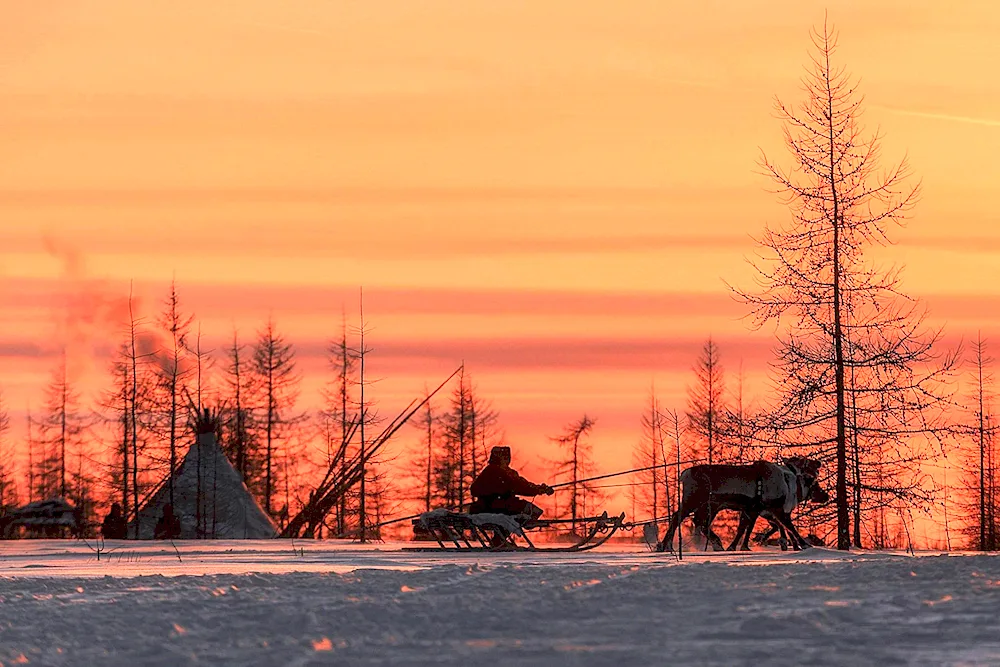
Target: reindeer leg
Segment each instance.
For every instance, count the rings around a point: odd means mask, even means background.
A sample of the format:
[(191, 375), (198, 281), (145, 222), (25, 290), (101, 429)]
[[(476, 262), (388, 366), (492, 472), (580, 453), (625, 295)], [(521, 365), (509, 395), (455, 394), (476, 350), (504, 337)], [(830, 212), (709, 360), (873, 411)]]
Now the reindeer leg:
[(713, 551), (723, 551), (724, 549), (721, 537), (712, 530), (712, 525), (722, 507), (718, 505), (710, 505), (706, 525), (706, 538), (710, 541)]
[(752, 513), (748, 519), (741, 549), (743, 551), (750, 551), (749, 542), (757, 520), (760, 515), (760, 511), (759, 510)]
[(695, 528), (695, 534), (700, 533), (706, 538), (704, 549), (708, 551), (709, 541), (707, 533), (708, 513), (704, 505), (696, 509), (693, 514), (693, 520)]
[(656, 550), (658, 552), (672, 551), (672, 542), (675, 531), (678, 531), (682, 523), (695, 509), (691, 501), (682, 500), (681, 505), (677, 511), (671, 517), (665, 537), (658, 543)]
[(769, 511), (765, 515), (770, 527), (767, 533), (765, 533), (761, 541), (765, 543), (776, 531), (779, 535), (779, 544), (782, 551), (787, 551), (788, 542), (787, 540), (785, 527), (782, 524), (775, 516), (773, 512)]
[(671, 515), (667, 530), (661, 541), (657, 544), (656, 549), (657, 552), (665, 552), (669, 550), (672, 551), (672, 545), (673, 535), (677, 527), (683, 519), (680, 517), (681, 511), (680, 509)]
[(721, 539), (712, 531), (711, 526), (719, 510), (715, 504), (710, 501), (695, 511), (695, 523), (697, 527), (706, 539), (705, 550), (719, 551), (723, 550)]
[(786, 512), (781, 512), (778, 516), (780, 523), (787, 532), (791, 538), (792, 547), (794, 551), (800, 551), (803, 547), (807, 547), (811, 546), (807, 544), (798, 532), (793, 523), (790, 514)]
[(740, 512), (740, 521), (736, 533), (732, 542), (727, 549), (729, 551), (734, 551), (739, 543), (743, 540), (742, 550), (749, 550), (746, 543), (754, 527), (759, 514), (752, 510), (745, 510)]
[(711, 521), (713, 517), (713, 513), (710, 504), (704, 504), (697, 508), (693, 514), (693, 520), (695, 527), (695, 532), (704, 536), (705, 540), (704, 550), (714, 550), (715, 544), (713, 541), (713, 534), (711, 531)]
[(731, 543), (726, 549), (728, 551), (734, 551), (738, 542), (740, 541), (745, 531), (745, 526), (747, 519), (746, 515), (741, 512), (740, 517), (740, 521), (738, 525), (736, 533)]
[(772, 519), (768, 519), (769, 523), (769, 529), (761, 536), (755, 540), (758, 544), (763, 545), (770, 539), (773, 534), (779, 530), (776, 523)]

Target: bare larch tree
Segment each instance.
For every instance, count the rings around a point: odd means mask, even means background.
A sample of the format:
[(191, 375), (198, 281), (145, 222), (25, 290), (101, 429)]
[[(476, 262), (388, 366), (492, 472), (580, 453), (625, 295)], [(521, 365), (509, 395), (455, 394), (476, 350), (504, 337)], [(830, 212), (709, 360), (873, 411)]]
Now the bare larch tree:
[(994, 360), (989, 352), (987, 341), (980, 333), (971, 345), (971, 390), (968, 395), (971, 420), (967, 428), (973, 447), (964, 449), (965, 453), (963, 468), (965, 472), (963, 500), (963, 509), (968, 519), (970, 543), (976, 549), (985, 551), (998, 549), (997, 521), (998, 515), (996, 485), (995, 441), (998, 427), (994, 417), (994, 405), (995, 397), (993, 368)]
[(11, 505), (16, 505), (17, 501), (16, 485), (14, 481), (14, 447), (8, 440), (10, 428), (10, 420), (2, 392), (0, 390), (0, 510)]
[(263, 329), (258, 332), (258, 338), (253, 350), (252, 367), (263, 404), (261, 408), (259, 425), (264, 453), (264, 508), (269, 515), (274, 516), (273, 498), (277, 490), (278, 447), (285, 439), (291, 426), (302, 421), (302, 416), (294, 413), (299, 393), (300, 377), (296, 369), (293, 347), (276, 330), (273, 319), (269, 318)]
[[(852, 497), (848, 487), (853, 486), (869, 499), (870, 506), (925, 500), (927, 480), (920, 470), (920, 440), (939, 438), (948, 427), (943, 420), (956, 356), (935, 352), (941, 332), (924, 328), (924, 312), (901, 292), (899, 267), (881, 268), (865, 253), (875, 246), (888, 245), (890, 229), (901, 226), (918, 197), (919, 185), (907, 185), (909, 170), (904, 160), (887, 169), (880, 168), (880, 135), (866, 133), (860, 122), (863, 99), (846, 71), (834, 65), (836, 34), (826, 25), (812, 33), (814, 49), (803, 83), (806, 99), (796, 108), (777, 101), (775, 110), (784, 123), (784, 140), (793, 164), (784, 169), (764, 154), (761, 165), (792, 214), (785, 225), (766, 226), (760, 239), (761, 255), (751, 262), (757, 271), (759, 291), (735, 291), (750, 308), (755, 326), (771, 322), (784, 325), (778, 335), (774, 381), (781, 395), (778, 405), (768, 417), (773, 442), (834, 462), (837, 547), (850, 549)], [(860, 544), (860, 507), (856, 506), (855, 544)], [(858, 458), (849, 457), (853, 434), (858, 437)]]
[(758, 446), (755, 441), (755, 430), (756, 420), (753, 412), (754, 408), (752, 402), (748, 401), (746, 394), (746, 376), (741, 359), (736, 375), (736, 381), (724, 415), (723, 435), (729, 457), (733, 462), (742, 464), (761, 459), (765, 455), (762, 447)]
[(693, 368), (696, 382), (688, 387), (688, 407), (687, 416), (689, 433), (698, 440), (694, 448), (700, 451), (700, 457), (708, 464), (719, 463), (728, 459), (721, 450), (726, 443), (722, 436), (724, 429), (724, 419), (726, 411), (725, 376), (721, 362), (718, 345), (709, 337), (701, 350)]
[(360, 475), (357, 482), (357, 510), (358, 524), (357, 535), (362, 544), (377, 535), (368, 526), (378, 524), (371, 521), (375, 508), (368, 505), (368, 486), (375, 471), (374, 466), (381, 462), (380, 456), (374, 456), (374, 443), (370, 441), (371, 432), (382, 422), (375, 403), (370, 397), (369, 387), (378, 381), (370, 378), (367, 374), (368, 355), (375, 351), (365, 343), (370, 330), (364, 314), (363, 290), (359, 290), (359, 316), (358, 325), (355, 332), (358, 337), (358, 346), (355, 352), (358, 370), (356, 377), (357, 395), (356, 411), (357, 415), (358, 455), (360, 466)]
[(435, 487), (435, 494), (445, 507), (462, 511), (469, 499), (469, 490), (481, 467), (485, 466), (490, 446), (499, 443), (502, 437), (496, 427), (498, 416), (489, 403), (480, 396), (471, 375), (463, 363), (458, 374), (458, 381), (450, 395), (448, 403), (439, 420), (438, 447), (433, 457), (433, 483)]
[(260, 498), (257, 482), (260, 478), (261, 465), (258, 442), (256, 436), (256, 413), (258, 389), (245, 346), (240, 341), (238, 332), (234, 329), (232, 343), (227, 352), (228, 361), (225, 371), (225, 379), (226, 391), (223, 448), (244, 483)]
[[(352, 457), (356, 444), (351, 436), (353, 432), (352, 425), (358, 420), (353, 410), (357, 365), (356, 352), (348, 343), (346, 314), (343, 314), (340, 335), (329, 343), (327, 350), (327, 364), (333, 375), (321, 391), (323, 407), (319, 415), (324, 451), (324, 469), (333, 468), (339, 474), (344, 473), (343, 468)], [(352, 488), (341, 495), (333, 515), (333, 534), (338, 536), (348, 533), (353, 497), (357, 495)]]
[(635, 473), (635, 483), (629, 487), (631, 497), (635, 506), (643, 514), (637, 516), (648, 517), (655, 523), (668, 516), (671, 510), (672, 487), (669, 469), (666, 464), (668, 456), (669, 425), (655, 390), (651, 387), (647, 407), (640, 419), (641, 436), (633, 451), (632, 461), (634, 466), (643, 471)]
[(99, 402), (99, 408), (102, 419), (111, 432), (110, 439), (107, 443), (108, 454), (106, 464), (108, 495), (113, 499), (118, 492), (124, 518), (128, 521), (130, 517), (129, 473), (130, 465), (130, 421), (131, 375), (128, 360), (128, 346), (122, 342), (109, 365), (114, 384), (104, 392)]
[(592, 447), (586, 438), (592, 431), (596, 421), (585, 414), (580, 419), (567, 425), (562, 434), (551, 439), (562, 449), (563, 458), (556, 462), (555, 474), (567, 482), (565, 493), (569, 495), (568, 504), (571, 532), (576, 533), (577, 520), (585, 514), (587, 493), (594, 494), (597, 489), (593, 484), (582, 481), (594, 471), (595, 466), (592, 455)]
[(57, 495), (64, 498), (69, 497), (72, 486), (71, 456), (83, 446), (86, 424), (80, 403), (81, 399), (69, 376), (67, 356), (64, 350), (45, 392), (42, 419), (38, 422), (40, 439), (44, 447), (44, 458), (40, 461), (38, 494), (42, 499)]
[(176, 283), (172, 281), (169, 294), (166, 299), (157, 324), (166, 335), (165, 348), (159, 351), (156, 371), (159, 397), (161, 421), (168, 446), (169, 472), (168, 478), (170, 504), (174, 506), (174, 472), (177, 468), (177, 444), (179, 433), (187, 419), (185, 395), (188, 389), (187, 384), (194, 370), (187, 361), (187, 342), (194, 316), (182, 314)]
[[(432, 402), (428, 400), (420, 417), (413, 422), (413, 426), (421, 433), (421, 439), (412, 459), (413, 481), (414, 492), (413, 499), (418, 502), (424, 511), (430, 511), (434, 500), (434, 475), (435, 451), (439, 435), (439, 420), (435, 414)], [(425, 393), (429, 393), (429, 389), (425, 389)]]

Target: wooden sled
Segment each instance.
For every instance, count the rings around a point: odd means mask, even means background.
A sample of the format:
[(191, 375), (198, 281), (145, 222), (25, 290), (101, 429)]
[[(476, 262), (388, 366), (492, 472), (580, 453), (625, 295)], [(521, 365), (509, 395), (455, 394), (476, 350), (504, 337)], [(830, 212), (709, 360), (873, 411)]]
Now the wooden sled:
[(414, 532), (437, 542), (438, 547), (409, 547), (404, 549), (408, 551), (487, 552), (509, 552), (513, 551), (567, 553), (587, 551), (605, 543), (619, 530), (625, 527), (625, 513), (609, 517), (606, 511), (600, 516), (577, 518), (575, 523), (584, 527), (583, 533), (574, 544), (555, 546), (538, 546), (530, 538), (530, 533), (558, 525), (571, 523), (572, 519), (545, 519), (531, 520), (521, 524), (512, 516), (500, 514), (472, 514), (440, 510), (434, 510), (412, 520)]

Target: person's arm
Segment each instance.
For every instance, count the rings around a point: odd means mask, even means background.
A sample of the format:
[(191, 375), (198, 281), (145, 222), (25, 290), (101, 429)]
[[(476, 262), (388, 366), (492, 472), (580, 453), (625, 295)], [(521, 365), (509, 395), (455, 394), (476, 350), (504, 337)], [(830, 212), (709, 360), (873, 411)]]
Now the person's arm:
[(508, 480), (512, 492), (518, 495), (533, 496), (547, 493), (552, 489), (548, 485), (542, 484), (535, 484), (525, 479), (512, 469), (509, 469), (510, 474)]

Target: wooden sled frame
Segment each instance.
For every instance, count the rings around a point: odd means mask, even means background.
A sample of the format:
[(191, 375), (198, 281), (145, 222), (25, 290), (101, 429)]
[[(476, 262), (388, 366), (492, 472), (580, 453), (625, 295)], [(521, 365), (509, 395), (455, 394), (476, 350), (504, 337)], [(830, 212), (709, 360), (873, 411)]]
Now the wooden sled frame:
[(481, 519), (467, 513), (449, 512), (445, 514), (421, 517), (412, 520), (413, 526), (427, 532), (437, 543), (438, 547), (406, 547), (406, 551), (489, 552), (510, 552), (515, 551), (538, 552), (580, 552), (593, 549), (605, 543), (619, 530), (625, 528), (625, 513), (610, 517), (606, 511), (599, 516), (578, 518), (574, 521), (587, 527), (585, 531), (575, 544), (553, 547), (538, 546), (529, 538), (529, 532), (557, 525), (573, 523), (571, 519), (540, 519), (527, 522), (516, 534), (507, 526)]

